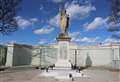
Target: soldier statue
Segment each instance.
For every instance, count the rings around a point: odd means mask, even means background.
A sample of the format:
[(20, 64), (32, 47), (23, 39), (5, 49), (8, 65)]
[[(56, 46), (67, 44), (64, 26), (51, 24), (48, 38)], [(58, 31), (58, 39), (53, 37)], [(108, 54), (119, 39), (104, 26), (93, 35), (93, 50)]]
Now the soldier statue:
[(64, 34), (66, 34), (68, 30), (69, 24), (69, 16), (66, 12), (65, 8), (64, 10), (61, 11), (60, 16), (60, 22), (61, 32)]

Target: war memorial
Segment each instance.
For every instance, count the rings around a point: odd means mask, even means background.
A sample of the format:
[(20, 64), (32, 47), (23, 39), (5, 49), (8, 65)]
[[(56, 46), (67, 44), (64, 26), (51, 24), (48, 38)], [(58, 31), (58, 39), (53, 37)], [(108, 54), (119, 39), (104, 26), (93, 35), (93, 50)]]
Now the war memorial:
[[(19, 76), (20, 75), (20, 72), (16, 72), (14, 74), (12, 77), (16, 77), (20, 79), (18, 79), (12, 82), (20, 82), (17, 80), (20, 80), (22, 82), (63, 82), (61, 81), (68, 82), (73, 81), (80, 82), (78, 81), (84, 82), (119, 82), (119, 79), (118, 72), (115, 72), (115, 76), (113, 76), (117, 78), (113, 78), (112, 79), (112, 75), (103, 71), (97, 71), (97, 73), (94, 71), (87, 71), (82, 70), (82, 68), (86, 68), (93, 67), (90, 69), (100, 68), (110, 70), (120, 70), (120, 45), (118, 44), (104, 45), (84, 46), (80, 46), (75, 44), (71, 44), (71, 38), (69, 35), (68, 28), (69, 30), (69, 15), (67, 14), (65, 9), (63, 9), (60, 13), (60, 25), (61, 31), (62, 32), (58, 33), (58, 37), (56, 37), (57, 43), (47, 46), (34, 46), (22, 44), (17, 44), (17, 43), (6, 45), (8, 46), (1, 46), (0, 49), (0, 53), (3, 54), (0, 58), (0, 65), (2, 66), (9, 67), (10, 69), (14, 68), (19, 68), (19, 67), (24, 69), (26, 67), (33, 67), (37, 68), (37, 72), (36, 70), (32, 71), (25, 71), (21, 72), (22, 73), (25, 74), (21, 77), (22, 79), (22, 81)], [(4, 76), (3, 78), (1, 74), (0, 76), (1, 78), (0, 82), (9, 82), (10, 76), (8, 80), (6, 80)], [(37, 77), (33, 78), (34, 79), (29, 78), (30, 80), (26, 79), (28, 80), (23, 79), (24, 77), (28, 78), (29, 74), (33, 77), (37, 75)], [(103, 75), (101, 74), (106, 74), (105, 77), (100, 77)], [(18, 76), (19, 77), (15, 76), (14, 75), (17, 75), (17, 73), (18, 73)], [(97, 74), (95, 75), (91, 75), (95, 73)], [(99, 77), (94, 77), (97, 76)]]
[[(53, 64), (57, 67), (64, 67), (69, 68), (72, 66), (70, 65), (85, 66), (101, 66), (116, 69), (120, 69), (120, 45), (118, 44), (102, 45), (84, 46), (79, 46), (76, 44), (72, 44), (70, 40), (71, 40), (71, 38), (68, 33), (69, 25), (69, 15), (65, 13), (67, 12), (64, 10), (63, 10), (59, 13), (61, 14), (60, 23), (61, 32), (58, 35), (58, 37), (56, 37), (57, 43), (51, 45), (45, 46), (34, 46), (22, 44), (17, 44), (17, 43), (6, 45), (8, 46), (1, 46), (1, 53), (4, 54), (5, 54), (5, 61), (4, 65), (9, 67), (26, 65), (37, 66), (46, 66), (53, 65)], [(1, 60), (2, 62), (2, 59)], [(2, 66), (2, 63), (1, 64)]]

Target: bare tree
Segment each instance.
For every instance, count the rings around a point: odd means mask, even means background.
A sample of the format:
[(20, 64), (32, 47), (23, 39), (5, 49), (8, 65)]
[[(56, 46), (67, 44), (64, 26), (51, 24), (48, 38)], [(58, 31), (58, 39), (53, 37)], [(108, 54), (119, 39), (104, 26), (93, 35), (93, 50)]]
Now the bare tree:
[(15, 18), (17, 9), (18, 9), (18, 6), (21, 1), (22, 0), (0, 0), (0, 33), (3, 34), (10, 34), (8, 33), (13, 32), (17, 30), (17, 22)]
[(114, 17), (116, 21), (116, 22), (120, 22), (119, 20), (120, 18), (120, 0), (112, 0), (112, 14)]
[(111, 27), (109, 27), (108, 31), (112, 32), (117, 31), (119, 31), (120, 30), (119, 26), (120, 20), (120, 0), (110, 0), (111, 2), (111, 16), (109, 18), (109, 22), (112, 24)]

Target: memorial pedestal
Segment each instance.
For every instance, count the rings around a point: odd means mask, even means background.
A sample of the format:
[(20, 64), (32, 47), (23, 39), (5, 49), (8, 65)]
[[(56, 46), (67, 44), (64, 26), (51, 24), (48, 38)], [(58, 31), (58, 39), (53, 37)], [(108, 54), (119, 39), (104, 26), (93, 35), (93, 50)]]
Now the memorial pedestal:
[(60, 34), (58, 38), (57, 37), (58, 45), (58, 49), (57, 62), (55, 63), (55, 67), (60, 68), (71, 68), (71, 64), (69, 60), (69, 42), (71, 38), (67, 36), (69, 35), (66, 34)]

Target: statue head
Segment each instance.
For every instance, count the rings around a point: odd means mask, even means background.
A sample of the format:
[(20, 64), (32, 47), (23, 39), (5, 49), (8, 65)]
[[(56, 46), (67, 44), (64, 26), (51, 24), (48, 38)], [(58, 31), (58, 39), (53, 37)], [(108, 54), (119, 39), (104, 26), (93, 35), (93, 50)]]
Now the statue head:
[(65, 15), (66, 14), (66, 10), (65, 9), (61, 11), (61, 15)]

